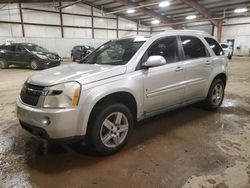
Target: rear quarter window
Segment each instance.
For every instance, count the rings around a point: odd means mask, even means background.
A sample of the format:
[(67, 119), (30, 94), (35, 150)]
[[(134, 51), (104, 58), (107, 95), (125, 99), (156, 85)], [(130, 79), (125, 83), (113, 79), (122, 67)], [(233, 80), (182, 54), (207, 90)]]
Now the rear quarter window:
[(214, 52), (216, 56), (219, 56), (224, 55), (224, 52), (222, 48), (216, 40), (212, 38), (205, 37), (205, 39), (209, 45), (210, 47)]

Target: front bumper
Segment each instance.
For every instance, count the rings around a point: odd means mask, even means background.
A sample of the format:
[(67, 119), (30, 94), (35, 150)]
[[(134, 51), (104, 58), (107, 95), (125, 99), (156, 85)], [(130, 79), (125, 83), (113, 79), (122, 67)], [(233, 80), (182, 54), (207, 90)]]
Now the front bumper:
[(39, 59), (41, 69), (42, 68), (48, 68), (58, 66), (61, 64), (61, 59), (57, 60), (43, 59)]
[(41, 63), (41, 67), (43, 68), (47, 68), (59, 66), (61, 63), (60, 61), (44, 61)]
[(80, 114), (80, 108), (54, 109), (47, 109), (30, 106), (24, 104), (19, 97), (16, 102), (16, 113), (19, 120), (23, 128), (32, 134), (41, 138), (49, 140), (67, 140), (67, 139), (84, 137), (82, 130), (82, 121), (83, 123), (82, 117)]

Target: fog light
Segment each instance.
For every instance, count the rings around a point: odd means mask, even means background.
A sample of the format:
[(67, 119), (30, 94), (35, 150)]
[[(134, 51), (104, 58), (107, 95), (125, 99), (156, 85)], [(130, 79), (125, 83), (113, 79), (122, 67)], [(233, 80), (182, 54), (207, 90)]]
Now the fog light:
[(49, 126), (48, 125), (52, 122), (50, 122), (50, 118), (48, 117), (44, 117), (43, 121), (42, 119), (42, 124), (45, 125)]

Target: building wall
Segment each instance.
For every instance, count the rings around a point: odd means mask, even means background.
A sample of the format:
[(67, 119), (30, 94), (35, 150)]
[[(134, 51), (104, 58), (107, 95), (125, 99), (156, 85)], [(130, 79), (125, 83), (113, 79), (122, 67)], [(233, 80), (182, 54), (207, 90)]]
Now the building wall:
[[(82, 44), (97, 47), (108, 40), (122, 37), (130, 35), (136, 35), (138, 30), (138, 34), (150, 34), (150, 27), (137, 26), (137, 23), (112, 15), (103, 15), (100, 9), (93, 8), (93, 34), (92, 31), (92, 20), (91, 16), (92, 12), (90, 6), (80, 3), (62, 9), (63, 31), (63, 37), (61, 30), (61, 21), (59, 11), (53, 7), (59, 4), (47, 3), (21, 3), (24, 28), (24, 37), (23, 35), (20, 12), (18, 3), (15, 3), (6, 5), (0, 12), (0, 44), (5, 43), (6, 39), (15, 41), (16, 42), (30, 42), (38, 44), (52, 51), (58, 52), (62, 57), (70, 57), (70, 51), (74, 45), (78, 45)], [(35, 9), (45, 10), (48, 12), (33, 10)], [(68, 2), (63, 2), (62, 5), (68, 4)], [(1, 7), (5, 4), (0, 4)]]
[[(228, 39), (233, 39), (235, 40), (234, 49), (234, 55), (247, 56), (249, 56), (250, 54), (250, 17), (245, 17), (241, 18), (237, 18), (229, 19), (224, 20), (222, 31), (222, 42), (227, 42)], [(237, 49), (237, 47), (240, 47), (240, 49)]]

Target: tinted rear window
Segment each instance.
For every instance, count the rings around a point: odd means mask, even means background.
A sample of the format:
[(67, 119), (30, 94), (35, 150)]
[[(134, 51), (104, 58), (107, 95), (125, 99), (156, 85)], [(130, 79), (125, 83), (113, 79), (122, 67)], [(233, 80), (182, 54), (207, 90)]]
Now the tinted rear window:
[(209, 38), (205, 38), (205, 39), (208, 43), (210, 47), (214, 52), (216, 55), (217, 56), (224, 55), (224, 51), (223, 50), (219, 44), (215, 39)]

